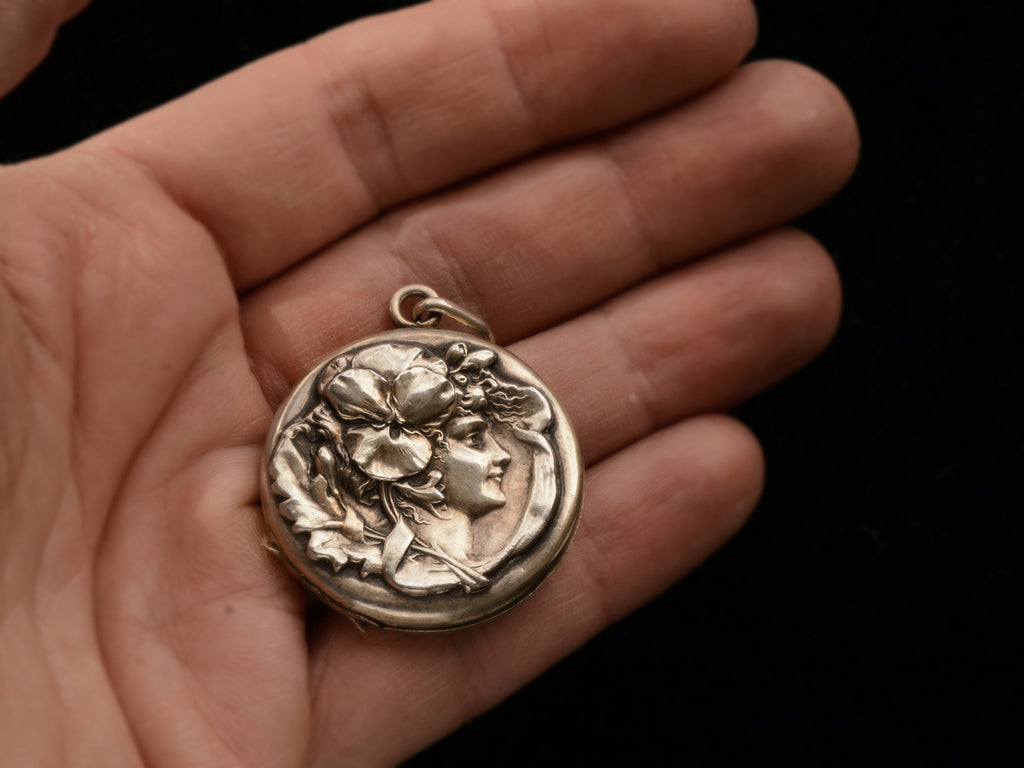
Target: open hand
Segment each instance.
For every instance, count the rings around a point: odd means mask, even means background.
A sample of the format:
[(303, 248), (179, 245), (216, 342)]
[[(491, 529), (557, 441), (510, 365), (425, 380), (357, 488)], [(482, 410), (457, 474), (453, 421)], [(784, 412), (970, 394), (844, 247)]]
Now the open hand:
[[(762, 460), (755, 438), (723, 412), (800, 367), (828, 342), (838, 318), (839, 287), (830, 259), (812, 238), (781, 226), (839, 189), (856, 162), (857, 132), (842, 96), (816, 73), (784, 61), (738, 66), (755, 38), (755, 17), (747, 0), (548, 0), (439, 0), (401, 12), (363, 20), (251, 65), (193, 94), (56, 155), (0, 170), (0, 686), (0, 747), (11, 764), (210, 766), (374, 765), (395, 763), (484, 710), (700, 563), (743, 523), (761, 492)], [(499, 339), (543, 376), (576, 425), (588, 469), (581, 529), (564, 562), (541, 590), (512, 612), (481, 626), (440, 636), (359, 630), (344, 618), (313, 605), (262, 545), (257, 483), (262, 444), (274, 409), (294, 382), (333, 348), (386, 327), (385, 304), (396, 287), (425, 283), (488, 320)], [(20, 44), (0, 46), (0, 71), (22, 74), (39, 58), (61, 17), (82, 5), (20, 1), (25, 28), (2, 31)]]

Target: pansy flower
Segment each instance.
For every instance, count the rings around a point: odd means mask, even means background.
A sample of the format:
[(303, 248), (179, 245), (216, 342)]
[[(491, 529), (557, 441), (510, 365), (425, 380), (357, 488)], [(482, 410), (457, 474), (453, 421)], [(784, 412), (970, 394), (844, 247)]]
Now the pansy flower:
[(448, 369), (445, 363), (419, 347), (381, 343), (354, 356), (347, 367), (324, 383), (322, 390), (341, 418), (349, 423), (344, 436), (344, 445), (353, 463), (369, 477), (383, 481), (396, 481), (418, 473), (426, 467), (432, 456), (432, 442), (424, 433), (443, 424), (457, 405), (457, 391), (447, 377)]

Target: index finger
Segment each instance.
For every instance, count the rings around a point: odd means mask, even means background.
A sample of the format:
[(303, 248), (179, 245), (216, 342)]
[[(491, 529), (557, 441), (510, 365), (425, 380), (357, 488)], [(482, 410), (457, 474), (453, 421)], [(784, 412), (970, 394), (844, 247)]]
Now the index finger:
[(552, 144), (611, 128), (696, 94), (731, 72), (751, 47), (756, 23), (750, 0), (673, 0), (649, 4), (619, 0), (490, 0), (440, 0), (388, 15), (363, 20), (256, 63), (178, 101), (86, 142), (89, 150), (115, 155), (144, 166), (178, 203), (211, 231), (240, 290), (269, 278), (395, 204), (457, 182)]

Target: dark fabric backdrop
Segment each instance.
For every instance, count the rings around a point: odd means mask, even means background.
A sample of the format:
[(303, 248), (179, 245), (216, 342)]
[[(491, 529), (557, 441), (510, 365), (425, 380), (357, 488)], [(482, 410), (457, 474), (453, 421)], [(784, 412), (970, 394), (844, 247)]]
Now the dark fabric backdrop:
[[(1021, 603), (1023, 525), (1017, 471), (1022, 459), (1020, 320), (1021, 165), (1024, 3), (1014, 0), (984, 2), (775, 0), (761, 4), (762, 39), (753, 57), (791, 57), (818, 67), (845, 90), (859, 116), (864, 138), (863, 164), (847, 191), (802, 222), (833, 251), (846, 285), (846, 314), (836, 342), (816, 364), (738, 411), (764, 441), (769, 471), (765, 498), (751, 524), (708, 564), (647, 608), (611, 629), (516, 696), (418, 757), (409, 765), (673, 765), (680, 764), (1021, 765), (1024, 718)], [(9, 162), (57, 149), (259, 56), (359, 15), (409, 3), (346, 0), (179, 0), (162, 3), (100, 0), (62, 31), (51, 59), (0, 106), (0, 161)]]

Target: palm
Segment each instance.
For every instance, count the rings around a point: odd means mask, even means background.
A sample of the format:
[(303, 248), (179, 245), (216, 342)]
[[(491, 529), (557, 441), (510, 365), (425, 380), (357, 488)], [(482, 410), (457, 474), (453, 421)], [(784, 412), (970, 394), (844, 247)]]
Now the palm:
[[(150, 761), (155, 764), (265, 765), (394, 762), (487, 706), (700, 561), (743, 520), (760, 488), (759, 457), (746, 432), (724, 417), (697, 416), (736, 403), (790, 371), (817, 350), (831, 332), (836, 303), (835, 281), (817, 245), (791, 232), (764, 232), (816, 203), (840, 184), (855, 154), (851, 121), (835, 93), (808, 72), (781, 63), (746, 69), (699, 99), (627, 128), (616, 127), (686, 99), (727, 75), (746, 45), (751, 21), (745, 3), (695, 2), (674, 11), (631, 9), (624, 33), (578, 25), (594, 5), (564, 0), (543, 13), (514, 3), (494, 14), (452, 3), (432, 5), (330, 35), (62, 154), (2, 172), (4, 254), (0, 301), (5, 359), (14, 361), (0, 381), (7, 422), (0, 484), (15, 544), (4, 603), (23, 624), (43, 677), (11, 671), (39, 705), (19, 717), (28, 724), (64, 701), (64, 749)], [(383, 326), (381, 308), (394, 287), (422, 281), (479, 312), (558, 392), (576, 423), (591, 472), (583, 528), (566, 562), (540, 593), (510, 615), (453, 636), (362, 635), (342, 618), (314, 609), (261, 546), (255, 471), (274, 404), (309, 365), (337, 346)], [(615, 46), (652, 53), (624, 66), (601, 65)], [(499, 30), (507, 61), (480, 40), (483, 29)], [(411, 89), (406, 75), (429, 65), (440, 74)], [(571, 32), (574, 48), (543, 48), (539, 41)], [(8, 742), (36, 755), (40, 744), (13, 730)], [(402, 56), (367, 56), (384, 39)], [(686, 267), (684, 261), (721, 248), (721, 257)], [(447, 81), (445, 61), (462, 63)], [(757, 132), (742, 122), (752, 109)]]

